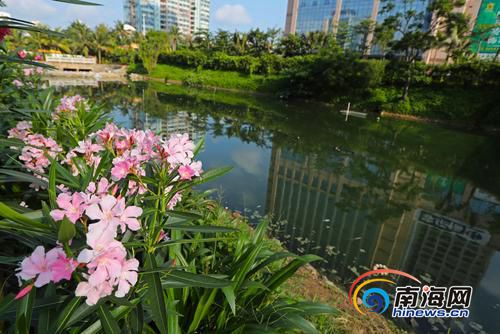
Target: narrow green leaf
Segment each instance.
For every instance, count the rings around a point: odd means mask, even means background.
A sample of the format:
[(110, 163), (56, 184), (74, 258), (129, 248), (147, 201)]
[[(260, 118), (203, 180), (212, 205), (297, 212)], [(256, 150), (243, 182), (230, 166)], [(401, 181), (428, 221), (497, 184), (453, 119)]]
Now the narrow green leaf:
[(178, 270), (173, 270), (164, 276), (165, 280), (172, 282), (176, 282), (181, 284), (185, 284), (185, 286), (190, 287), (215, 288), (223, 288), (228, 286), (232, 283), (227, 280), (220, 279), (205, 275), (196, 274), (189, 272)]
[(32, 290), (28, 294), (18, 301), (18, 305), (16, 315), (16, 332), (24, 334), (28, 334), (30, 330), (31, 320), (33, 309), (33, 304), (35, 299), (36, 293), (36, 288), (32, 288)]
[[(148, 286), (146, 297), (149, 300), (151, 313), (153, 319), (161, 334), (168, 334), (167, 313), (166, 309), (165, 296), (161, 285), (160, 274), (158, 273), (153, 273), (142, 276), (144, 280)], [(153, 254), (149, 253), (145, 253), (146, 258), (145, 267), (148, 270), (153, 270), (157, 268), (156, 261)]]
[(103, 329), (106, 334), (117, 334), (121, 332), (119, 327), (116, 321), (113, 317), (108, 308), (105, 304), (101, 304), (98, 308), (100, 321)]
[(239, 230), (234, 228), (223, 227), (217, 226), (201, 225), (197, 225), (179, 224), (175, 223), (177, 224), (170, 224), (164, 225), (165, 229), (178, 230), (200, 233), (230, 233), (239, 232)]
[(65, 307), (60, 314), (56, 322), (53, 327), (54, 329), (50, 332), (57, 334), (62, 332), (66, 328), (67, 324), (75, 311), (76, 311), (82, 300), (81, 296), (75, 298), (71, 298), (70, 302)]
[(56, 190), (56, 171), (57, 169), (55, 164), (51, 164), (49, 172), (49, 184), (48, 188), (49, 202), (52, 209), (56, 209), (57, 208), (56, 197), (57, 199)]
[[(41, 310), (40, 315), (38, 321), (38, 333), (49, 333), (52, 323), (55, 319), (55, 308), (48, 308)], [(45, 287), (44, 296), (46, 298), (52, 297), (56, 296), (56, 290), (54, 284), (50, 284)]]
[(234, 316), (235, 314), (236, 316), (236, 300), (233, 287), (232, 286), (229, 286), (222, 288), (222, 290), (224, 294)]

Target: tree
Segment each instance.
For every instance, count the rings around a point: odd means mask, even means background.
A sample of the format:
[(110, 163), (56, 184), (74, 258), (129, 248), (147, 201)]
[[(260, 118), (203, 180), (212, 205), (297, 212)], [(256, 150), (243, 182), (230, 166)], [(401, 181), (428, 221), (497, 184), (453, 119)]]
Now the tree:
[(370, 19), (365, 19), (360, 22), (354, 26), (353, 31), (355, 37), (359, 42), (357, 46), (360, 52), (364, 55), (368, 54), (371, 47), (370, 35), (371, 37), (374, 33), (375, 23)]
[[(408, 96), (410, 87), (415, 74), (415, 63), (420, 59), (424, 53), (432, 48), (438, 48), (444, 45), (444, 42), (447, 38), (447, 31), (460, 25), (458, 21), (464, 18), (454, 12), (454, 8), (463, 5), (463, 0), (438, 0), (431, 2), (429, 7), (422, 11), (415, 10), (416, 6), (417, 0), (402, 0), (402, 6), (397, 7), (394, 0), (382, 0), (383, 5), (381, 13), (386, 16), (382, 24), (377, 27), (377, 33), (386, 38), (392, 35), (392, 40), (387, 43), (394, 55), (406, 65), (405, 82), (402, 94), (402, 99), (406, 100)], [(432, 13), (432, 19), (429, 24), (426, 20), (429, 13)], [(404, 8), (401, 12), (395, 8)]]
[(108, 52), (111, 50), (113, 42), (111, 36), (110, 32), (107, 26), (103, 24), (99, 24), (95, 29), (92, 35), (91, 44), (92, 48), (97, 55), (99, 65), (102, 63), (102, 52)]
[(170, 51), (170, 48), (167, 33), (160, 31), (148, 31), (146, 35), (142, 40), (140, 44), (139, 51), (139, 56), (143, 63), (144, 68), (146, 69), (149, 74), (153, 71), (157, 64), (158, 59), (159, 55), (163, 52)]
[(93, 32), (88, 26), (83, 23), (79, 21), (73, 21), (65, 31), (66, 36), (68, 37), (69, 41), (68, 45), (71, 53), (76, 54), (80, 54), (88, 57), (89, 52), (92, 47), (92, 36)]
[(178, 44), (181, 37), (181, 33), (177, 25), (173, 25), (169, 31), (168, 35), (170, 43), (170, 46), (171, 50), (175, 52), (177, 49)]
[(236, 32), (233, 35), (233, 44), (236, 51), (238, 55), (244, 55), (246, 52), (248, 40), (248, 34), (244, 33)]

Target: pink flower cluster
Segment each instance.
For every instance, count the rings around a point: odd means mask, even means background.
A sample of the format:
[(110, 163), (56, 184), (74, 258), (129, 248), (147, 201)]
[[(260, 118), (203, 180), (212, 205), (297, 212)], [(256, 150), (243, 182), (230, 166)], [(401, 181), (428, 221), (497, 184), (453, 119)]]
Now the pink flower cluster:
[(80, 282), (76, 290), (76, 296), (87, 296), (86, 302), (90, 305), (96, 304), (99, 299), (112, 294), (116, 286), (115, 296), (124, 297), (128, 292), (131, 286), (135, 285), (137, 281), (137, 273), (139, 262), (135, 259), (127, 259), (126, 249), (120, 241), (116, 240), (118, 231), (125, 233), (127, 229), (137, 231), (141, 227), (138, 218), (142, 213), (142, 208), (134, 206), (126, 206), (125, 199), (111, 195), (109, 191), (114, 193), (116, 187), (112, 187), (107, 179), (103, 178), (96, 184), (92, 182), (84, 193), (60, 194), (57, 199), (58, 209), (50, 211), (52, 218), (57, 221), (63, 220), (65, 217), (73, 223), (75, 223), (85, 216), (96, 222), (89, 225), (86, 237), (89, 249), (85, 249), (78, 255), (78, 262), (85, 263), (89, 273), (85, 275), (87, 281)]
[(81, 156), (84, 160), (87, 165), (91, 167), (97, 167), (101, 161), (101, 157), (97, 153), (105, 150), (104, 147), (98, 144), (93, 144), (91, 140), (87, 138), (87, 140), (79, 142), (77, 147), (70, 151), (66, 156), (64, 163), (68, 164), (71, 168), (73, 175), (79, 175), (79, 171), (73, 159)]
[[(55, 159), (57, 158), (58, 153), (62, 152), (62, 148), (51, 138), (47, 138), (40, 134), (30, 134), (22, 139), (26, 145), (22, 150), (19, 159), (24, 162), (24, 166), (29, 170), (40, 173), (44, 173), (46, 168), (50, 166), (50, 161), (48, 157)], [(13, 131), (13, 135), (15, 135), (17, 131)]]
[(21, 121), (17, 123), (16, 127), (9, 130), (8, 133), (8, 138), (14, 138), (22, 140), (24, 140), (27, 135), (31, 133), (32, 125), (33, 124), (29, 121)]
[(11, 30), (9, 28), (1, 27), (0, 28), (0, 42), (2, 42), (6, 36), (10, 35), (11, 34)]
[(65, 96), (61, 98), (60, 103), (56, 108), (53, 114), (52, 115), (53, 119), (55, 120), (59, 119), (60, 115), (64, 113), (72, 113), (76, 111), (79, 106), (79, 105), (87, 103), (85, 99), (79, 95), (75, 95), (73, 96)]
[(34, 75), (37, 74), (39, 75), (43, 73), (43, 68), (39, 67), (35, 67), (37, 68), (24, 68), (23, 71), (24, 76), (29, 77)]
[(58, 247), (52, 249), (46, 253), (43, 246), (38, 246), (33, 253), (22, 261), (17, 276), (24, 281), (34, 279), (34, 287), (41, 287), (51, 282), (57, 283), (62, 280), (69, 280), (73, 272), (76, 268), (78, 264), (76, 260), (67, 257), (62, 248)]

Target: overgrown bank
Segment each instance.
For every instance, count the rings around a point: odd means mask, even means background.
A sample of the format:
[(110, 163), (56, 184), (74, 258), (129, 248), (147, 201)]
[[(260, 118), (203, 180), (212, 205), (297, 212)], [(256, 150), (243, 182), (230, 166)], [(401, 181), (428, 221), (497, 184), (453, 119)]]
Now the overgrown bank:
[[(500, 98), (497, 93), (500, 66), (494, 63), (439, 66), (415, 65), (411, 70), (412, 82), (407, 95), (403, 99), (406, 73), (409, 69), (405, 63), (396, 64), (381, 60), (365, 60), (343, 54), (326, 54), (291, 58), (292, 66), (286, 66), (281, 62), (270, 61), (268, 57), (260, 61), (255, 60), (252, 72), (248, 66), (248, 58), (244, 61), (235, 56), (229, 57), (231, 61), (200, 60), (184, 50), (180, 55), (160, 57), (165, 64), (159, 64), (149, 76), (167, 82), (182, 83), (187, 86), (196, 87), (216, 87), (264, 93), (287, 99), (306, 99), (341, 105), (351, 102), (356, 110), (380, 112), (384, 111), (427, 118), (431, 118), (462, 123), (473, 126), (484, 124), (500, 124)], [(129, 69), (133, 72), (141, 72), (141, 68), (134, 65)]]

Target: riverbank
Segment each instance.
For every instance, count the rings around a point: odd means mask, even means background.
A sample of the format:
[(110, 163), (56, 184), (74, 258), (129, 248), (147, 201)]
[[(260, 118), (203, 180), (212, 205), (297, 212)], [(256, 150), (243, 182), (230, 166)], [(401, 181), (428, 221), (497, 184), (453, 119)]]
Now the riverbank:
[[(338, 311), (334, 314), (328, 314), (315, 316), (309, 319), (322, 334), (399, 334), (407, 333), (405, 330), (400, 328), (391, 321), (380, 315), (370, 312), (363, 315), (357, 312), (350, 303), (345, 289), (329, 280), (311, 265), (305, 265), (289, 278), (278, 293), (280, 298), (289, 298), (298, 301), (311, 301), (318, 302), (329, 305)], [(218, 225), (228, 227), (236, 227), (241, 231), (240, 233), (253, 235), (254, 231), (250, 226), (248, 221), (237, 212), (228, 210), (216, 205), (213, 209), (217, 214), (218, 220), (210, 222), (213, 225)], [(272, 239), (276, 251), (284, 251), (283, 247), (277, 239)]]
[[(431, 123), (437, 123), (459, 127), (478, 127), (485, 124), (491, 126), (500, 124), (500, 98), (494, 90), (475, 87), (454, 88), (441, 86), (417, 87), (412, 88), (408, 100), (401, 101), (401, 88), (395, 87), (380, 86), (379, 88), (368, 90), (362, 93), (350, 94), (338, 96), (333, 92), (328, 100), (311, 97), (309, 99), (319, 102), (336, 105), (345, 105), (350, 102), (354, 110), (368, 112), (385, 112), (386, 116), (397, 115), (404, 115), (403, 118)], [(248, 75), (236, 72), (186, 68), (172, 65), (159, 64), (149, 77), (157, 81), (194, 87), (203, 87), (213, 89), (221, 89), (241, 93), (255, 93), (264, 94), (278, 98), (288, 98), (287, 85), (283, 76), (277, 75)], [(134, 66), (129, 68), (129, 72), (140, 72), (139, 68)]]

